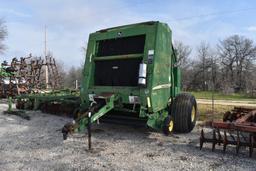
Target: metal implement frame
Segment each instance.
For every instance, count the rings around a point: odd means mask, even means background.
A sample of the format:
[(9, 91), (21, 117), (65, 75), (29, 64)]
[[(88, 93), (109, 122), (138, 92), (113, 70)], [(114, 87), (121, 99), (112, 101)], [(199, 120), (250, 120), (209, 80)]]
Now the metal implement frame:
[(222, 143), (223, 147), (223, 152), (225, 153), (228, 145), (232, 145), (236, 146), (236, 153), (238, 153), (240, 148), (240, 147), (244, 146), (249, 148), (249, 156), (251, 157), (253, 153), (254, 148), (256, 148), (256, 110), (254, 109), (238, 107), (236, 107), (231, 111), (229, 111), (224, 114), (223, 121), (212, 121), (209, 125), (213, 128), (212, 135), (210, 137), (205, 134), (203, 129), (201, 130), (200, 143), (200, 149), (202, 149), (204, 143), (212, 143), (212, 151), (216, 150), (215, 149), (216, 144), (221, 145)]
[(33, 94), (21, 95), (16, 97), (16, 108), (20, 109), (31, 110), (40, 110), (43, 112), (55, 114), (72, 116), (73, 115), (73, 111), (80, 106), (80, 99), (78, 91), (76, 90), (65, 89), (65, 90), (52, 91), (39, 94)]

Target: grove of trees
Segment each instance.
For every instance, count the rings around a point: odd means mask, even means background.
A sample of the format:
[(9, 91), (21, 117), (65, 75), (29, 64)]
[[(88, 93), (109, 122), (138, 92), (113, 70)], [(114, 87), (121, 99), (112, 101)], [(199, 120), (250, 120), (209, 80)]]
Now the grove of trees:
[(256, 46), (252, 40), (243, 36), (237, 35), (232, 35), (223, 40), (219, 41), (216, 47), (211, 47), (207, 42), (202, 42), (197, 48), (192, 57), (190, 47), (185, 45), (181, 42), (175, 43), (175, 47), (177, 56), (179, 63), (177, 64), (181, 67), (182, 73), (182, 88), (187, 91), (204, 91), (211, 90), (220, 91), (224, 93), (234, 93), (232, 92), (247, 93), (253, 96), (256, 91)]

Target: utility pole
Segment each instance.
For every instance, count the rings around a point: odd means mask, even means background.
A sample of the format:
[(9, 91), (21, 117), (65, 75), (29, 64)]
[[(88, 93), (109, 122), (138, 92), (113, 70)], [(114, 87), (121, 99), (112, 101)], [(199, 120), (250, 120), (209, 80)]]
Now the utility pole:
[(214, 58), (212, 55), (211, 60), (211, 68), (212, 72), (211, 70), (212, 78), (212, 122), (214, 119), (214, 98), (215, 84), (215, 72), (214, 74), (215, 70), (215, 62), (213, 58)]
[(78, 90), (78, 80), (75, 80), (75, 89)]
[(44, 30), (45, 34), (44, 33), (45, 38), (44, 45), (45, 45), (44, 49), (45, 63), (45, 79), (46, 89), (50, 88), (49, 87), (49, 80), (48, 71), (48, 67), (47, 52), (47, 29), (45, 24), (45, 32)]

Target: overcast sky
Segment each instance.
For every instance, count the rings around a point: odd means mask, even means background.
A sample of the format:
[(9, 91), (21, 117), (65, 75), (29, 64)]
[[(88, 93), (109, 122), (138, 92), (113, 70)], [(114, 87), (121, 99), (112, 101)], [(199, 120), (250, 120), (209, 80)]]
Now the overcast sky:
[(173, 32), (173, 39), (181, 41), (195, 48), (202, 41), (206, 41), (215, 46), (219, 40), (234, 34), (240, 34), (252, 39), (256, 42), (256, 0), (171, 0), (154, 0), (71, 0), (0, 0), (0, 17), (5, 19), (8, 30), (8, 37), (5, 42), (8, 48), (4, 54), (0, 54), (1, 60), (16, 57), (25, 56), (31, 53), (39, 56), (43, 54), (44, 46), (44, 25), (47, 25), (48, 48), (56, 58), (62, 60), (67, 67), (73, 66), (79, 66), (83, 61), (84, 56), (82, 48), (86, 44), (89, 33), (104, 28), (127, 24), (153, 20), (157, 20), (168, 23)]

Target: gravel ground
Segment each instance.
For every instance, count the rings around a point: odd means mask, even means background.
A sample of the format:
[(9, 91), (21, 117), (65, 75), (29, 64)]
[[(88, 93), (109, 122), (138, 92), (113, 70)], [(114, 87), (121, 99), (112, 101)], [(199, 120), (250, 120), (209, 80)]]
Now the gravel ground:
[(196, 127), (191, 134), (180, 134), (167, 137), (158, 132), (153, 132), (146, 129), (121, 126), (120, 125), (102, 124), (93, 126), (92, 136), (93, 150), (88, 152), (87, 140), (85, 134), (76, 134), (65, 141), (62, 140), (62, 135), (59, 129), (67, 122), (71, 119), (41, 113), (33, 111), (27, 112), (31, 117), (30, 121), (22, 119), (16, 116), (4, 115), (3, 111), (7, 109), (7, 105), (2, 101), (0, 104), (0, 170), (8, 171), (21, 170), (57, 170), (61, 171), (68, 170), (256, 170), (256, 153), (253, 158), (248, 158), (248, 150), (242, 150), (240, 154), (236, 156), (234, 147), (228, 147), (227, 152), (224, 156), (219, 148), (215, 152), (211, 152), (209, 144), (200, 152), (198, 142), (200, 128)]

